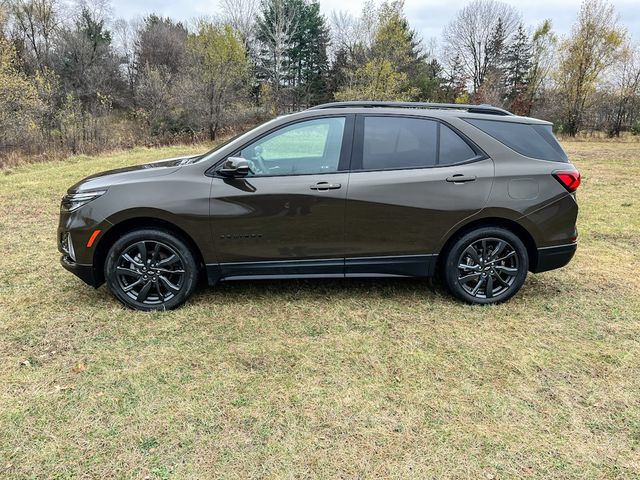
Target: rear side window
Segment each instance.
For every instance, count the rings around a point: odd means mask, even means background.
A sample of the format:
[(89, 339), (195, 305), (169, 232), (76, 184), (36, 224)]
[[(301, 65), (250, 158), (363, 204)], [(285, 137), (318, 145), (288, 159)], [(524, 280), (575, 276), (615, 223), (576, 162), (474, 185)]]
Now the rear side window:
[(378, 116), (366, 116), (361, 120), (362, 136), (362, 148), (361, 163), (358, 162), (360, 155), (356, 154), (356, 159), (353, 170), (371, 170), (421, 168), (460, 163), (474, 159), (478, 156), (477, 152), (451, 128), (434, 120), (408, 117)]
[(437, 160), (437, 121), (402, 117), (379, 117), (371, 116), (364, 118), (364, 125), (362, 169), (368, 170), (414, 168), (436, 165)]
[(568, 157), (554, 136), (550, 125), (535, 125), (488, 120), (472, 119), (465, 119), (466, 121), (522, 155), (534, 158), (545, 160), (568, 163)]

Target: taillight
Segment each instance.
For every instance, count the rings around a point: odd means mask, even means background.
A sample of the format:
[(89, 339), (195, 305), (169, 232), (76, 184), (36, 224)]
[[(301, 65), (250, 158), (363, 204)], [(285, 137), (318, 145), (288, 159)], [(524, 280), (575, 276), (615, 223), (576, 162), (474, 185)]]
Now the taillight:
[(557, 171), (553, 173), (554, 178), (565, 187), (568, 192), (575, 192), (580, 185), (581, 181), (581, 177), (579, 171)]

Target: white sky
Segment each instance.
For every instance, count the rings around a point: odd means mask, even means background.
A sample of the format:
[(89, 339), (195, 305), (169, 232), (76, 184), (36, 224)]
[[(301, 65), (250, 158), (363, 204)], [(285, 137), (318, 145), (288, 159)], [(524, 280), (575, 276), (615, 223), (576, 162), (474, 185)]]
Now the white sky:
[[(215, 16), (219, 11), (218, 0), (112, 0), (114, 17), (134, 18), (153, 12), (180, 20), (190, 20), (199, 16)], [(412, 27), (427, 41), (432, 38), (440, 41), (442, 28), (450, 20), (457, 10), (466, 4), (469, 0), (405, 0), (405, 11)], [(535, 26), (546, 18), (551, 18), (556, 32), (561, 35), (568, 34), (579, 10), (580, 0), (502, 0), (516, 7), (522, 14), (526, 26)], [(621, 24), (625, 26), (635, 42), (640, 42), (640, 0), (611, 0), (619, 16)], [(328, 17), (333, 10), (345, 10), (354, 14), (359, 14), (364, 2), (348, 0), (320, 0), (322, 12)]]

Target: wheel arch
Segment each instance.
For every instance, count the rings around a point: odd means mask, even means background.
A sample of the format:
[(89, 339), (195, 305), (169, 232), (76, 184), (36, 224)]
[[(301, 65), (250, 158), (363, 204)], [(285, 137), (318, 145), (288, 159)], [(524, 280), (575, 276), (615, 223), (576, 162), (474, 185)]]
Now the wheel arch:
[(533, 270), (538, 262), (538, 251), (534, 238), (526, 228), (514, 220), (509, 219), (502, 217), (484, 217), (486, 218), (477, 219), (463, 225), (457, 229), (452, 231), (444, 243), (439, 255), (437, 268), (440, 269), (445, 258), (451, 248), (458, 238), (471, 231), (485, 227), (495, 227), (507, 229), (516, 235), (522, 241), (526, 248), (529, 259), (529, 270)]
[(100, 285), (105, 282), (104, 273), (104, 264), (109, 250), (116, 240), (123, 235), (132, 231), (148, 228), (158, 228), (166, 230), (177, 236), (186, 243), (193, 254), (201, 273), (204, 271), (205, 264), (201, 250), (193, 239), (185, 230), (166, 220), (153, 217), (136, 217), (123, 220), (115, 224), (100, 237), (99, 241), (96, 245), (93, 257), (93, 267), (96, 286)]

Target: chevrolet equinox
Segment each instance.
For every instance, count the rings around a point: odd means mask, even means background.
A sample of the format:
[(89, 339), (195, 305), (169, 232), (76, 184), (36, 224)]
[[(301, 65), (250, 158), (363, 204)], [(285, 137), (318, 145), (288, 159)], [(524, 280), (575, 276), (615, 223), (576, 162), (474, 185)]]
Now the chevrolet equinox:
[(502, 302), (513, 296), (523, 284), (528, 272), (541, 272), (565, 266), (575, 253), (577, 238), (576, 222), (578, 210), (575, 193), (581, 177), (555, 138), (550, 123), (484, 105), (372, 102), (345, 102), (320, 105), (298, 113), (278, 117), (201, 155), (160, 161), (93, 175), (72, 186), (62, 200), (58, 236), (62, 265), (94, 288), (106, 282), (110, 291), (127, 306), (141, 310), (173, 309), (186, 301), (202, 278), (212, 285), (223, 280), (328, 277), (427, 277), (439, 273), (451, 294), (467, 303), (486, 304)]

